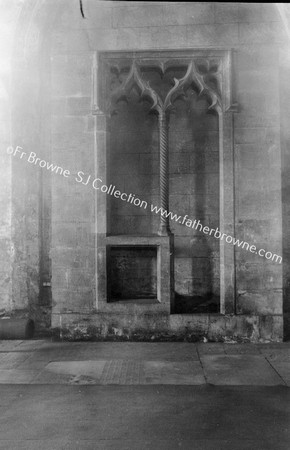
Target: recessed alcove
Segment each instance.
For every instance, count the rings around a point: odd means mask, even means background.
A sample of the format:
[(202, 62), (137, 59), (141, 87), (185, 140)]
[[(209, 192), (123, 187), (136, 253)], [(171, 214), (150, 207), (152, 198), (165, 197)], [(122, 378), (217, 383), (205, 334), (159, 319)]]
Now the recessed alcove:
[[(132, 203), (111, 197), (109, 200), (108, 213), (109, 234), (114, 235), (135, 235), (144, 236), (158, 233), (160, 216), (151, 211), (151, 205), (160, 205), (160, 165), (158, 115), (151, 110), (152, 102), (149, 98), (141, 96), (142, 92), (137, 83), (132, 83), (125, 96), (121, 94), (113, 103), (110, 121), (110, 148), (107, 171), (109, 182), (128, 195), (133, 195), (146, 203), (146, 207), (137, 207)], [(193, 221), (198, 219), (203, 226), (218, 227), (219, 223), (219, 122), (217, 112), (208, 109), (211, 103), (206, 95), (200, 95), (197, 83), (191, 82), (182, 93), (173, 99), (169, 117), (168, 155), (169, 159), (169, 211), (180, 216), (186, 216)], [(196, 313), (219, 312), (220, 304), (219, 244), (215, 238), (204, 235), (200, 230), (195, 230), (172, 219), (169, 226), (174, 235), (175, 283), (175, 304), (172, 313)], [(180, 79), (185, 76), (187, 67), (172, 64), (164, 73), (158, 67), (141, 67), (140, 73), (145, 82), (164, 100), (174, 85), (174, 79)], [(134, 248), (129, 251), (119, 250), (119, 261), (111, 254), (108, 269), (110, 271), (111, 297), (123, 299), (131, 297), (124, 284), (126, 279), (133, 279), (127, 274), (122, 274), (122, 284), (113, 277), (120, 272), (119, 262), (129, 266), (133, 260)], [(132, 294), (132, 298), (145, 297), (142, 286), (147, 284), (146, 274), (142, 275), (142, 269), (145, 259), (137, 256), (135, 251), (134, 272), (141, 270)], [(117, 77), (115, 69), (110, 73), (112, 90), (120, 86), (129, 75), (129, 69), (122, 69)], [(205, 70), (201, 63), (201, 70)], [(111, 248), (111, 252), (117, 252)]]
[(174, 313), (218, 313), (220, 309), (220, 245), (217, 239), (202, 232), (200, 227), (218, 228), (220, 223), (219, 192), (219, 119), (216, 112), (209, 110), (209, 103), (206, 96), (198, 95), (193, 84), (186, 92), (186, 96), (182, 99), (177, 99), (174, 104), (174, 112), (170, 117), (169, 144), (169, 202), (171, 211), (183, 217), (187, 215), (188, 220), (198, 222), (202, 224), (196, 229), (185, 226), (191, 222), (181, 224), (175, 221), (171, 221), (171, 229), (174, 234), (175, 286), (175, 292)]
[[(138, 235), (142, 236), (157, 233), (159, 223), (157, 215), (152, 215), (150, 205), (159, 203), (159, 162), (158, 139), (158, 119), (156, 114), (150, 112), (150, 102), (140, 102), (140, 93), (134, 87), (128, 96), (128, 101), (119, 100), (117, 112), (110, 117), (110, 151), (108, 157), (107, 177), (114, 186), (127, 195), (125, 202), (113, 197), (108, 199), (108, 233), (112, 235)], [(140, 199), (146, 207), (139, 207), (129, 200), (130, 193), (132, 198)]]
[(107, 261), (108, 267), (107, 271), (108, 275), (108, 301), (112, 302), (117, 301), (133, 301), (140, 302), (157, 301), (157, 246), (110, 246), (108, 249)]
[[(103, 310), (109, 311), (109, 303), (115, 308), (125, 302), (138, 302), (143, 299), (157, 300), (162, 310), (172, 314), (216, 313), (233, 312), (233, 292), (231, 272), (233, 253), (231, 248), (212, 236), (208, 236), (202, 229), (228, 229), (232, 221), (232, 191), (224, 189), (225, 184), (232, 186), (231, 122), (225, 112), (230, 104), (230, 52), (216, 50), (210, 51), (195, 50), (189, 51), (141, 52), (137, 54), (128, 52), (105, 52), (100, 55), (101, 84), (99, 90), (101, 108), (106, 111), (105, 142), (100, 128), (100, 141), (98, 167), (105, 167), (106, 185), (111, 185), (128, 196), (133, 196), (146, 204), (143, 208), (123, 199), (97, 194), (97, 208), (100, 225), (97, 243), (99, 267), (105, 267), (100, 278), (98, 303)], [(180, 219), (169, 219), (151, 209), (160, 206)], [(156, 258), (151, 255), (153, 244), (158, 247)], [(106, 220), (101, 219), (100, 213), (105, 215)], [(196, 222), (196, 227), (187, 225)]]

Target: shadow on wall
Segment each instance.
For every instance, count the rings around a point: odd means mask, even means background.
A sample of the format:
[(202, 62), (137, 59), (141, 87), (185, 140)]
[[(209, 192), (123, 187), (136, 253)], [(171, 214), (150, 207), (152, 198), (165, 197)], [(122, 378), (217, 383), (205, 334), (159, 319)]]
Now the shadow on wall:
[(191, 284), (192, 291), (192, 295), (186, 295), (176, 292), (175, 293), (175, 297), (173, 314), (190, 314), (213, 313), (220, 313), (220, 296), (215, 293), (213, 261), (211, 257), (211, 248), (209, 247), (204, 238), (203, 248), (203, 252), (208, 254), (208, 258), (206, 258), (206, 267), (203, 272), (203, 277), (202, 282), (194, 277), (196, 276), (193, 265), (192, 270), (192, 280)]

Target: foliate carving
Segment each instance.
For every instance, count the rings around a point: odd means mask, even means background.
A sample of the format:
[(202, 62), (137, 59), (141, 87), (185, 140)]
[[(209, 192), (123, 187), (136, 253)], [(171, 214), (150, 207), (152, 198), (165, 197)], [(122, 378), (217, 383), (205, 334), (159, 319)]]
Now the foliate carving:
[[(186, 90), (193, 85), (198, 91), (199, 95), (205, 94), (210, 100), (209, 109), (214, 109), (218, 110), (222, 109), (221, 89), (222, 75), (219, 69), (219, 65), (215, 60), (201, 59), (188, 61), (185, 75), (178, 79), (173, 76), (173, 86), (168, 92), (163, 101), (160, 94), (150, 84), (145, 78), (143, 71), (150, 66), (139, 61), (133, 60), (128, 74), (119, 87), (115, 88), (111, 94), (110, 99), (111, 110), (116, 103), (122, 99), (128, 101), (128, 96), (135, 85), (140, 90), (140, 98), (149, 100), (152, 104), (151, 109), (156, 110), (158, 114), (167, 113), (173, 108), (173, 104), (176, 99), (180, 97), (186, 97)], [(151, 63), (151, 69), (159, 71), (162, 79), (167, 71), (177, 69), (180, 65), (176, 65), (176, 61), (167, 60), (162, 62), (158, 61)], [(118, 66), (114, 66), (115, 72), (120, 73), (122, 68)]]

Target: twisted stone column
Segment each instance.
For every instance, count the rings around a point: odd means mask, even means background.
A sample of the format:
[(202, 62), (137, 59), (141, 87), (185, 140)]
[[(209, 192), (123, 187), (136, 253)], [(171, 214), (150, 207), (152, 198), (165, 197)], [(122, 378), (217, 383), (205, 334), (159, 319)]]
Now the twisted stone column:
[[(168, 115), (163, 111), (159, 111), (159, 129), (160, 161), (160, 192), (161, 208), (169, 213), (169, 159), (168, 136), (168, 128), (169, 130)], [(160, 215), (160, 222), (159, 235), (163, 236), (171, 234), (170, 229), (169, 222), (169, 218), (165, 216)]]

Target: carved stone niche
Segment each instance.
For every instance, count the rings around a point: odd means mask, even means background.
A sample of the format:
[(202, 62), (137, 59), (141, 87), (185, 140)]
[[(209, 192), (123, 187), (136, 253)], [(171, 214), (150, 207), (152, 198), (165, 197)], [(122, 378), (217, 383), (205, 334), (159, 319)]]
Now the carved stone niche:
[[(98, 176), (106, 183), (115, 185), (119, 190), (145, 201), (149, 206), (143, 209), (97, 192), (96, 196), (97, 266), (97, 279), (103, 282), (98, 282), (97, 309), (108, 310), (107, 284), (111, 282), (107, 275), (112, 272), (109, 266), (111, 247), (116, 255), (127, 246), (141, 248), (144, 255), (144, 245), (150, 248), (157, 246), (157, 282), (159, 292), (156, 296), (162, 310), (174, 312), (174, 282), (173, 257), (174, 243), (168, 215), (151, 212), (151, 205), (156, 205), (164, 211), (171, 212), (169, 173), (169, 129), (172, 116), (177, 102), (183, 101), (189, 110), (192, 96), (204, 97), (208, 103), (208, 109), (214, 111), (218, 115), (219, 151), (219, 228), (228, 234), (233, 234), (233, 168), (231, 120), (232, 109), (231, 100), (231, 52), (226, 50), (188, 50), (181, 51), (137, 52), (105, 52), (98, 55), (98, 70), (95, 74), (95, 108), (93, 112), (98, 116), (96, 122), (96, 168)], [(233, 249), (220, 241), (220, 312), (233, 313), (234, 306)], [(121, 308), (122, 302), (118, 301), (116, 307)], [(144, 298), (142, 292), (135, 297)], [(114, 280), (119, 287), (119, 280)]]

